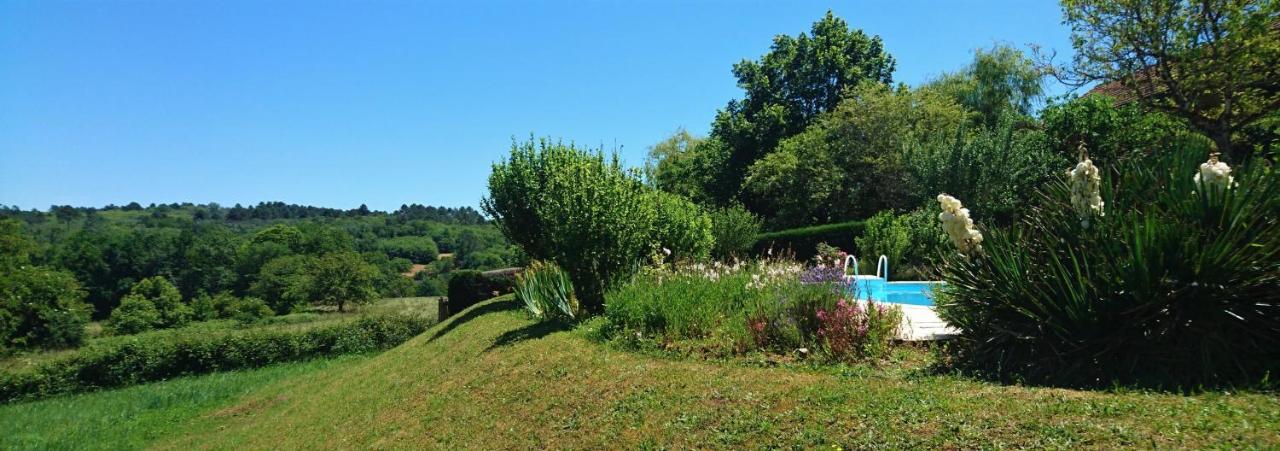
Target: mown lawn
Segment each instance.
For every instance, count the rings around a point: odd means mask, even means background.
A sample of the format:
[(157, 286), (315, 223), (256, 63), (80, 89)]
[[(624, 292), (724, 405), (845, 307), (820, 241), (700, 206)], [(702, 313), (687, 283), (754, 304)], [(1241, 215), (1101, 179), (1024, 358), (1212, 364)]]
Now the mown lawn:
[(1042, 447), (1057, 448), (1176, 447), (1280, 447), (1280, 398), (1270, 394), (1211, 393), (1191, 396), (1150, 392), (1105, 392), (1002, 385), (952, 376), (934, 376), (909, 368), (805, 369), (671, 359), (622, 351), (591, 341), (589, 327), (568, 331), (532, 324), (509, 297), (478, 305), (405, 344), (375, 357), (264, 385), (218, 410), (194, 414), (183, 425), (167, 428), (152, 446), (171, 449), (210, 448), (472, 448), (803, 447), (906, 448)]
[(300, 383), (324, 371), (334, 371), (357, 364), (370, 357), (364, 356), (344, 356), (336, 358), (276, 365), (254, 370), (237, 371), (177, 379), (121, 389), (0, 406), (0, 449), (138, 449), (159, 437), (180, 433), (186, 421), (203, 416), (235, 416), (237, 410), (223, 408), (265, 385), (277, 381), (288, 380)]

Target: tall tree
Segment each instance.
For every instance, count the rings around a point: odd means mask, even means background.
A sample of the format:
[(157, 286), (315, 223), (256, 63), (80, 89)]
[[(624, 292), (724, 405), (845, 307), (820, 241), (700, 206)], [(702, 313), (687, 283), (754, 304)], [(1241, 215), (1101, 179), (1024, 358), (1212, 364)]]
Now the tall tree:
[(927, 88), (939, 91), (951, 97), (958, 103), (975, 114), (976, 121), (988, 128), (996, 126), (1004, 113), (1009, 112), (1030, 117), (1036, 104), (1044, 95), (1043, 73), (1021, 50), (1005, 45), (997, 45), (988, 50), (982, 49), (975, 51), (973, 62), (957, 72), (945, 74), (929, 83)]
[(1280, 2), (1272, 0), (1063, 0), (1065, 22), (1070, 25), (1076, 53), (1069, 67), (1054, 68), (1060, 79), (1079, 85), (1095, 82), (1117, 82), (1146, 107), (1180, 117), (1214, 141), (1220, 151), (1237, 160), (1247, 157), (1248, 147), (1233, 145), (1233, 137), (1244, 128), (1266, 118), (1275, 116), (1280, 104)]
[(733, 72), (745, 94), (744, 99), (732, 101), (718, 113), (713, 125), (711, 136), (729, 149), (729, 159), (720, 169), (726, 173), (713, 179), (730, 185), (706, 191), (732, 195), (737, 193), (747, 168), (751, 163), (772, 151), (781, 140), (800, 133), (819, 115), (835, 107), (846, 90), (867, 81), (890, 84), (896, 60), (884, 50), (881, 39), (850, 28), (846, 22), (828, 11), (824, 18), (813, 24), (810, 34), (776, 36), (769, 52), (756, 61), (744, 60), (734, 65)]

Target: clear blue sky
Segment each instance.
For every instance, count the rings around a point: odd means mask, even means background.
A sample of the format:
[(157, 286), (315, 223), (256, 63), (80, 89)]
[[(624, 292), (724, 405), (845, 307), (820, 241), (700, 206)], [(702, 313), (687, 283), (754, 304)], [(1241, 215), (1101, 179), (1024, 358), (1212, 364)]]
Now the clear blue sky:
[(680, 126), (705, 135), (716, 110), (741, 94), (730, 71), (733, 62), (765, 54), (774, 35), (802, 33), (829, 8), (856, 28), (881, 37), (898, 62), (895, 80), (915, 85), (968, 63), (974, 49), (1002, 42), (1022, 46), (1033, 42), (1070, 54), (1068, 34), (1056, 2), (1045, 0), (968, 1), (756, 2), (452, 2), (108, 1), (0, 0), (0, 204), (43, 209), (52, 204), (95, 206), (141, 202), (254, 203), (267, 200), (345, 208), (365, 203), (376, 209), (393, 209), (404, 203), (453, 206), (478, 205), (491, 164), (508, 152), (512, 137), (551, 136), (595, 146), (618, 147), (629, 164), (641, 165), (647, 147)]

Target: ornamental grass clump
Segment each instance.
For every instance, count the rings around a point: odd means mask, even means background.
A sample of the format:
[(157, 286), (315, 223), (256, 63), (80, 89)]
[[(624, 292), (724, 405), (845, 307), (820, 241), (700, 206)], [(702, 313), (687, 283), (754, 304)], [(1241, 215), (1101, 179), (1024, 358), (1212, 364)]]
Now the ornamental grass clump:
[(941, 269), (946, 283), (937, 302), (942, 318), (962, 331), (955, 343), (958, 365), (1002, 379), (1069, 385), (1104, 386), (1118, 383), (1179, 389), (1225, 384), (1254, 384), (1273, 379), (1280, 366), (1280, 185), (1273, 170), (1261, 164), (1243, 167), (1233, 176), (1229, 167), (1213, 159), (1203, 165), (1203, 150), (1183, 148), (1153, 158), (1129, 161), (1101, 175), (1100, 197), (1108, 207), (1107, 216), (1093, 216), (1085, 227), (1073, 202), (1071, 180), (1061, 180), (1047, 187), (1042, 200), (1011, 230), (989, 230), (982, 255), (976, 258), (947, 255)]
[(573, 286), (568, 274), (553, 263), (535, 260), (519, 274), (515, 275), (515, 284), (514, 289), (515, 297), (523, 301), (528, 311), (536, 318), (542, 321), (573, 320), (579, 316), (579, 303), (573, 292)]

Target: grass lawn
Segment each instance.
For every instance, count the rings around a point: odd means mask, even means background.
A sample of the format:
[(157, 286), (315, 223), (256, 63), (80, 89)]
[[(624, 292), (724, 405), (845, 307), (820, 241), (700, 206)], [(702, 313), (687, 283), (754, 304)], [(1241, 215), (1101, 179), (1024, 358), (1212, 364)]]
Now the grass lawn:
[[(164, 426), (151, 446), (170, 449), (211, 448), (485, 448), (792, 447), (996, 447), (1105, 448), (1128, 447), (1280, 447), (1280, 399), (1273, 394), (1210, 393), (1192, 396), (1150, 392), (1105, 392), (1002, 385), (956, 377), (924, 374), (914, 360), (889, 368), (810, 369), (672, 359), (617, 350), (588, 339), (590, 326), (567, 332), (531, 323), (513, 300), (505, 298), (476, 305), (401, 346), (374, 357), (276, 380), (214, 410), (191, 411), (184, 425)], [(81, 396), (55, 402), (76, 402)]]
[(336, 358), (276, 365), (254, 370), (237, 371), (177, 379), (121, 389), (0, 406), (0, 449), (134, 449), (142, 447), (157, 437), (177, 433), (187, 420), (205, 415), (220, 416), (235, 416), (236, 410), (222, 408), (265, 385), (284, 380), (300, 383), (324, 371), (335, 371), (370, 358), (366, 356), (344, 356)]

